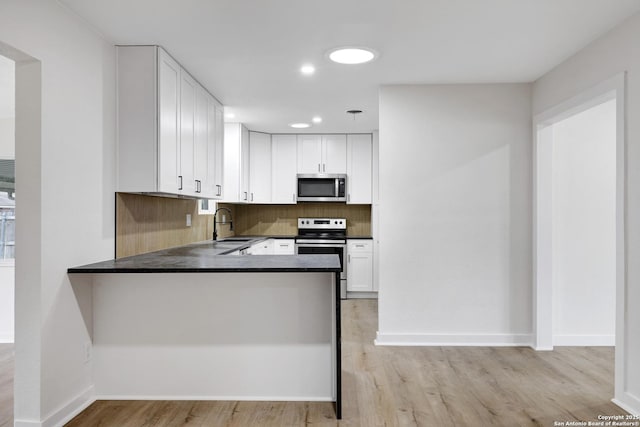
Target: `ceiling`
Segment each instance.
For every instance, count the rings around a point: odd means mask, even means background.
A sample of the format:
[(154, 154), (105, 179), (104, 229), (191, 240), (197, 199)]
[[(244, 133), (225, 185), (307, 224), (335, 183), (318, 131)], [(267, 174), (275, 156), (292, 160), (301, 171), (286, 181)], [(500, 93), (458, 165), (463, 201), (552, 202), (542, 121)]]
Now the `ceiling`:
[[(58, 0), (83, 18), (115, 44), (157, 44), (163, 46), (236, 116), (232, 121), (244, 122), (250, 129), (271, 132), (294, 132), (287, 124), (294, 122), (309, 122), (314, 115), (323, 117), (323, 122), (310, 128), (307, 132), (368, 132), (378, 128), (378, 87), (385, 84), (494, 83), (533, 81), (640, 9), (639, 0), (318, 0)], [(341, 65), (328, 62), (324, 54), (330, 48), (345, 45), (368, 46), (381, 54), (373, 63), (358, 65)], [(305, 62), (317, 67), (314, 76), (304, 76), (298, 71)], [(365, 112), (355, 117), (344, 112), (350, 109), (360, 109)]]

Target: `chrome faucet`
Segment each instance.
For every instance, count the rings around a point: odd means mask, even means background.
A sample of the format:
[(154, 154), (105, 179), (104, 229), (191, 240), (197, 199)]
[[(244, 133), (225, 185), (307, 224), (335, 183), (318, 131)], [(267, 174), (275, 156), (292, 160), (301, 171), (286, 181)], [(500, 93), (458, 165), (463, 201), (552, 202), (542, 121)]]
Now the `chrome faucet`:
[(217, 219), (217, 214), (220, 210), (224, 210), (228, 212), (229, 214), (229, 223), (230, 227), (229, 230), (233, 232), (233, 228), (232, 213), (228, 208), (222, 207), (215, 210), (213, 217), (213, 241), (217, 241), (217, 225), (218, 223), (223, 224), (227, 222), (218, 222)]

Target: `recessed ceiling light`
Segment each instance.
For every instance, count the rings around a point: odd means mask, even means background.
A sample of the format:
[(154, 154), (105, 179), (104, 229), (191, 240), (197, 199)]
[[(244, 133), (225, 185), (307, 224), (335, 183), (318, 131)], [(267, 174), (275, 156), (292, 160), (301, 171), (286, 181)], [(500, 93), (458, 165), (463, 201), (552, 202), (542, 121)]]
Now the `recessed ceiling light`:
[(310, 124), (306, 123), (293, 123), (288, 125), (293, 128), (300, 129), (309, 128), (310, 126)]
[(316, 116), (312, 118), (312, 122), (315, 123), (320, 123), (322, 122), (322, 118), (318, 116)]
[(362, 64), (373, 60), (379, 55), (374, 51), (372, 49), (359, 47), (344, 47), (331, 50), (327, 55), (330, 60), (342, 64)]
[(235, 118), (235, 114), (233, 113), (226, 113), (224, 118), (231, 119)]
[(302, 74), (309, 75), (313, 74), (315, 72), (315, 68), (314, 66), (309, 64), (306, 64), (302, 66), (300, 70)]

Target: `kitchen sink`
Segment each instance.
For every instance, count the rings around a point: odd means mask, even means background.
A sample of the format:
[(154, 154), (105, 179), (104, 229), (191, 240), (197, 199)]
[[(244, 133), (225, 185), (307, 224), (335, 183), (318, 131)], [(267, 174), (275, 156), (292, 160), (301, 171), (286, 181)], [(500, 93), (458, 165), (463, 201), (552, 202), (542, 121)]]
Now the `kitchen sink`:
[(226, 238), (224, 239), (216, 241), (218, 242), (246, 242), (255, 239), (249, 238)]

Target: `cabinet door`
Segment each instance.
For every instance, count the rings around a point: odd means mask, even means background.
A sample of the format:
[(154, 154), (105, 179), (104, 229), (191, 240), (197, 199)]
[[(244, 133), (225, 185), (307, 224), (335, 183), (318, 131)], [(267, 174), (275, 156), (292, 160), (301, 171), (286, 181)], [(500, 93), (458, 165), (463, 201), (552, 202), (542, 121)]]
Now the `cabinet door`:
[[(371, 242), (363, 243), (353, 243), (349, 242), (347, 246), (347, 290), (351, 292), (369, 292), (373, 291), (373, 253), (366, 249), (370, 248)], [(358, 247), (362, 245), (364, 249)]]
[(213, 172), (213, 183), (215, 192), (214, 197), (216, 199), (223, 199), (224, 183), (224, 110), (222, 106), (212, 101), (211, 108), (215, 108), (213, 120), (215, 128), (214, 129), (214, 158), (212, 162)]
[(196, 83), (187, 72), (181, 69), (180, 78), (180, 175), (182, 187), (178, 189), (184, 194), (195, 195), (196, 186), (194, 176), (194, 154), (195, 132), (195, 119)]
[(209, 109), (210, 95), (198, 84), (196, 90), (195, 113), (194, 148), (193, 156), (194, 162), (194, 170), (195, 192), (198, 196), (203, 197), (210, 198), (214, 195), (212, 181), (210, 177), (210, 170), (209, 165), (212, 158), (212, 150), (210, 133), (211, 129), (211, 124), (209, 118)]
[(241, 157), (240, 170), (240, 202), (249, 202), (249, 190), (250, 182), (249, 180), (250, 176), (249, 165), (250, 161), (249, 156), (249, 132), (244, 126), (241, 128), (240, 153)]
[(283, 204), (296, 204), (296, 191), (297, 181), (296, 177), (297, 169), (297, 140), (296, 135), (272, 135), (272, 152), (271, 156), (272, 162), (272, 203)]
[(298, 173), (303, 174), (322, 173), (322, 137), (319, 135), (297, 135), (298, 147)]
[(322, 135), (322, 142), (323, 158), (322, 169), (322, 173), (341, 174), (346, 174), (347, 152), (346, 135)]
[(158, 145), (158, 192), (177, 193), (180, 187), (179, 177), (180, 173), (180, 142), (179, 137), (180, 115), (180, 67), (164, 50), (158, 49), (158, 112), (159, 116)]
[(371, 135), (367, 134), (365, 135), (355, 134), (347, 136), (347, 203), (356, 204), (372, 204), (372, 144)]
[(250, 192), (249, 203), (271, 203), (271, 135), (258, 132), (249, 132), (249, 186)]

